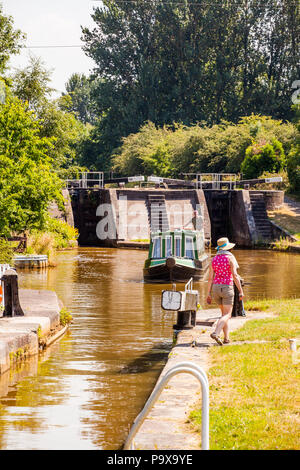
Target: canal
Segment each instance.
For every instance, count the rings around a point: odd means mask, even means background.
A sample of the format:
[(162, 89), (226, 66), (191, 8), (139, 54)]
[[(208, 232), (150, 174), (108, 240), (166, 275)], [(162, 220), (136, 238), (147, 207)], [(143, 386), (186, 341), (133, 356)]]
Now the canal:
[[(99, 248), (79, 248), (78, 250), (59, 253), (58, 267), (42, 271), (19, 271), (20, 286), (24, 288), (55, 290), (67, 308), (71, 311), (74, 321), (68, 333), (39, 357), (23, 363), (15, 370), (0, 377), (0, 449), (52, 449), (120, 449), (132, 422), (141, 409), (150, 393), (165, 363), (172, 341), (172, 328), (175, 318), (174, 314), (161, 311), (160, 296), (163, 285), (143, 284), (142, 270), (146, 252), (142, 251)], [(294, 254), (266, 251), (235, 250), (240, 267), (239, 272), (249, 284), (245, 288), (246, 298), (283, 297), (299, 297), (300, 285), (300, 256)], [(206, 283), (200, 282), (195, 285), (200, 291), (201, 303), (205, 307)]]

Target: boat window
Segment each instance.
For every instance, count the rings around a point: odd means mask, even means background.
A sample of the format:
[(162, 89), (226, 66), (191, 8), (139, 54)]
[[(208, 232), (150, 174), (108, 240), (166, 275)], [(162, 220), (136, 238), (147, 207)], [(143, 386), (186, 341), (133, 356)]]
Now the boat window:
[(185, 255), (187, 258), (194, 259), (194, 253), (193, 238), (191, 237), (186, 237), (185, 242)]
[(181, 255), (181, 237), (175, 237), (175, 256), (176, 256), (180, 257)]
[(172, 256), (172, 240), (171, 236), (167, 236), (165, 239), (165, 256), (168, 257)]
[(152, 258), (161, 258), (161, 239), (159, 238), (154, 238), (153, 241), (153, 251)]

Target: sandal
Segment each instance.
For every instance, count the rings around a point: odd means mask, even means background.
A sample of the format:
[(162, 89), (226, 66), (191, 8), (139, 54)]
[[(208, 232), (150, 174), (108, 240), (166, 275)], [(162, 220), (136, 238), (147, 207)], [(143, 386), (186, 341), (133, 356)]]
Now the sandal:
[(229, 338), (228, 340), (224, 339), (223, 342), (223, 344), (229, 344), (230, 342)]
[(209, 336), (216, 341), (219, 345), (223, 345), (223, 343), (220, 337), (218, 336), (214, 333), (213, 333)]

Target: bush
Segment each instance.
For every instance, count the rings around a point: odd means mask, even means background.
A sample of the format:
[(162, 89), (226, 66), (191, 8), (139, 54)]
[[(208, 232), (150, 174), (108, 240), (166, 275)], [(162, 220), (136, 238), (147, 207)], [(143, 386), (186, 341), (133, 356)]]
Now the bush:
[(246, 151), (246, 156), (241, 166), (241, 170), (245, 178), (256, 178), (260, 176), (265, 172), (276, 173), (282, 170), (286, 164), (285, 156), (282, 144), (274, 138), (270, 144), (263, 141), (254, 144), (248, 147)]
[(62, 308), (60, 311), (60, 323), (63, 327), (64, 326), (72, 322), (73, 319), (70, 313), (66, 308)]
[[(246, 150), (254, 141), (261, 142), (274, 142), (271, 152), (279, 153), (288, 154), (297, 134), (297, 128), (292, 124), (272, 119), (266, 116), (251, 115), (240, 120), (237, 124), (226, 122), (210, 127), (203, 124), (199, 124), (189, 127), (174, 123), (173, 126), (158, 128), (150, 122), (144, 125), (136, 134), (132, 134), (123, 139), (123, 144), (116, 152), (114, 156), (114, 170), (125, 175), (142, 174), (146, 175), (155, 174), (162, 176), (178, 176), (182, 173), (221, 172), (239, 173), (244, 159)], [(271, 166), (262, 169), (261, 173), (265, 171), (279, 171)]]
[(54, 245), (56, 249), (60, 249), (77, 246), (78, 230), (67, 223), (59, 219), (49, 218), (46, 225), (46, 230), (54, 235)]
[(294, 193), (300, 194), (300, 104), (295, 108), (296, 116), (296, 120), (298, 132), (295, 142), (295, 144), (288, 155), (287, 168), (288, 175), (290, 184), (290, 188), (291, 192), (296, 192)]
[(56, 250), (67, 248), (73, 248), (77, 245), (78, 231), (65, 222), (57, 219), (48, 218), (46, 226), (46, 231), (42, 231), (34, 230), (29, 233), (28, 241), (27, 254), (43, 254), (47, 255), (51, 265), (55, 265), (55, 254)]
[(300, 146), (299, 144), (299, 149), (295, 148), (289, 155), (287, 164), (287, 168), (290, 186), (290, 190), (293, 192), (300, 194)]
[(172, 173), (171, 162), (171, 151), (169, 138), (173, 133), (168, 127), (158, 128), (152, 123), (148, 122), (135, 134), (131, 134), (127, 137), (123, 139), (123, 145), (113, 157), (113, 170), (124, 175), (139, 175), (137, 174), (150, 175), (167, 176)]

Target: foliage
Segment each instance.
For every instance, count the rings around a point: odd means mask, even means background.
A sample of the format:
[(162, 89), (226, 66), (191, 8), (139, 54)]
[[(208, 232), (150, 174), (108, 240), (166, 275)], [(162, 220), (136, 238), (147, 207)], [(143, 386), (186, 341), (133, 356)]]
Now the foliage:
[(74, 247), (77, 245), (78, 231), (73, 227), (67, 224), (66, 222), (48, 217), (48, 218), (43, 231), (35, 230), (31, 231), (28, 238), (28, 246), (27, 253), (32, 254), (51, 254), (53, 255), (56, 250)]
[(55, 236), (55, 248), (59, 249), (64, 248), (75, 246), (77, 245), (76, 241), (78, 237), (78, 230), (67, 223), (61, 220), (49, 217), (45, 226), (45, 230), (54, 234)]
[(80, 165), (81, 144), (83, 140), (88, 138), (90, 130), (90, 125), (86, 126), (76, 118), (75, 114), (71, 108), (62, 110), (60, 104), (60, 99), (51, 101), (50, 96), (52, 89), (48, 85), (51, 80), (51, 72), (45, 66), (41, 59), (31, 56), (29, 65), (23, 69), (19, 69), (13, 76), (13, 93), (28, 107), (35, 112), (40, 124), (40, 135), (51, 139), (53, 144), (49, 149), (48, 154), (52, 159), (56, 169), (66, 169), (70, 167)]
[(62, 184), (52, 168), (52, 163), (48, 156), (49, 151), (52, 146), (51, 140), (40, 136), (40, 125), (34, 114), (18, 99), (8, 95), (5, 103), (0, 108), (0, 210), (1, 214), (0, 227), (0, 235), (9, 236), (11, 232), (23, 232), (28, 229), (37, 228), (42, 229), (46, 222), (49, 203), (55, 199), (62, 206), (63, 200), (61, 192)]
[(113, 169), (120, 174), (126, 174), (130, 175), (139, 174), (147, 175), (156, 174), (160, 176), (168, 176), (172, 172), (171, 165), (171, 145), (170, 138), (173, 133), (166, 127), (157, 129), (153, 123), (148, 123), (143, 126), (138, 133), (130, 135), (123, 139), (123, 144), (120, 150), (120, 153), (115, 155), (114, 159), (115, 163)]
[(48, 84), (51, 80), (51, 72), (47, 70), (41, 58), (31, 55), (29, 61), (29, 65), (22, 69), (17, 69), (12, 78), (12, 88), (15, 95), (24, 102), (27, 102), (29, 109), (35, 110), (38, 114), (38, 109), (46, 102), (53, 90)]
[(260, 176), (260, 178), (267, 178), (280, 177), (282, 178), (282, 182), (264, 183), (260, 183), (255, 185), (255, 189), (258, 190), (277, 190), (288, 191), (289, 187), (289, 182), (288, 175), (286, 169), (285, 169), (276, 173), (272, 172), (264, 171)]
[(60, 312), (60, 323), (63, 327), (64, 326), (72, 322), (73, 319), (71, 314), (70, 313), (66, 308), (62, 308)]
[(95, 9), (92, 16), (96, 25), (94, 29), (83, 28), (83, 38), (87, 55), (95, 61), (94, 75), (97, 79), (94, 95), (99, 120), (96, 124), (86, 155), (93, 156), (94, 165), (100, 169), (110, 168), (110, 156), (121, 143), (121, 138), (136, 132), (145, 122), (150, 121), (160, 127), (178, 122), (188, 125), (206, 122), (210, 127), (224, 120), (237, 123), (241, 116), (256, 114), (268, 114), (275, 118), (287, 119), (291, 118), (291, 83), (298, 79), (299, 9), (298, 0), (274, 0), (241, 2), (236, 0), (228, 2), (217, 0), (201, 3), (152, 0), (145, 2), (124, 2), (120, 0), (104, 0), (103, 5)]
[(296, 106), (297, 120), (297, 126), (298, 132), (297, 137), (295, 143), (288, 156), (287, 164), (287, 168), (289, 179), (291, 190), (300, 195), (300, 105)]
[(76, 117), (80, 121), (84, 124), (88, 123), (93, 124), (97, 118), (95, 108), (92, 96), (94, 84), (93, 80), (87, 77), (83, 74), (73, 73), (66, 84), (66, 89), (67, 93), (63, 93), (58, 102), (59, 106), (63, 111), (72, 112)]
[(114, 153), (113, 164), (114, 170), (122, 174), (154, 174), (178, 175), (185, 172), (228, 172), (239, 173), (245, 156), (245, 151), (252, 143), (254, 138), (264, 139), (270, 141), (277, 139), (282, 143), (285, 153), (289, 152), (296, 135), (296, 129), (292, 124), (272, 119), (268, 117), (251, 115), (240, 120), (237, 124), (226, 122), (210, 127), (203, 125), (185, 126), (174, 123), (172, 127), (157, 128), (151, 121), (143, 126), (138, 133), (130, 135), (123, 139), (122, 146)]
[(0, 4), (0, 72), (1, 74), (6, 70), (8, 61), (9, 61), (11, 55), (18, 54), (22, 46), (25, 36), (20, 30), (14, 29), (13, 22), (13, 18), (4, 14), (2, 4)]
[(245, 158), (241, 166), (241, 170), (245, 178), (258, 178), (264, 171), (268, 171), (272, 173), (276, 173), (283, 169), (286, 163), (285, 156), (282, 144), (274, 138), (271, 143), (266, 143), (264, 140), (253, 144), (247, 148)]
[(43, 137), (52, 138), (53, 146), (49, 153), (56, 167), (65, 169), (80, 164), (80, 146), (83, 140), (89, 136), (89, 127), (83, 124), (75, 118), (74, 114), (65, 112), (59, 109), (57, 103), (49, 101), (42, 106), (39, 111), (39, 115), (41, 126), (40, 135)]
[(69, 179), (80, 179), (81, 176), (80, 176), (82, 172), (85, 172), (89, 170), (85, 167), (76, 165), (72, 165), (66, 168), (62, 168), (58, 169), (57, 173), (60, 178), (64, 180)]
[(3, 238), (0, 238), (0, 264), (12, 264), (13, 259), (14, 255), (12, 246), (11, 246), (10, 242)]
[(57, 250), (68, 248), (73, 248), (77, 246), (78, 231), (74, 228), (70, 226), (65, 222), (55, 219), (53, 219), (48, 216), (46, 225), (43, 230), (31, 230), (29, 234), (26, 252), (28, 254), (39, 254), (48, 255), (49, 266), (56, 266), (57, 262), (56, 261)]

